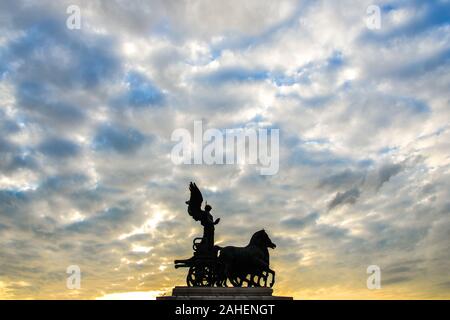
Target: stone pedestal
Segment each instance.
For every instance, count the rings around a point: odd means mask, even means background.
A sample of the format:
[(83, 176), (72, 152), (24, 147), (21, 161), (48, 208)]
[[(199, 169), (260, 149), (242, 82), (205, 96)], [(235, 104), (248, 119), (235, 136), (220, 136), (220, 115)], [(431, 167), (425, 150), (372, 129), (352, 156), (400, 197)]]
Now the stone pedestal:
[(163, 296), (155, 298), (158, 300), (294, 300), (290, 297), (272, 296), (273, 288), (257, 287), (198, 287), (176, 286), (173, 290), (171, 296)]

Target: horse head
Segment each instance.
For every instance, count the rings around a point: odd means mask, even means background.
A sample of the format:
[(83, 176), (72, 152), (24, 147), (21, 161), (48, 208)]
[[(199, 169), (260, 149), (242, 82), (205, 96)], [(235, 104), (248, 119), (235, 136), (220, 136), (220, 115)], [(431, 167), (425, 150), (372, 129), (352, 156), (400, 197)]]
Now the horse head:
[(269, 248), (274, 249), (277, 247), (276, 246), (271, 240), (264, 229), (263, 229), (255, 233), (254, 234), (249, 242), (252, 244), (254, 244), (260, 246), (264, 248)]

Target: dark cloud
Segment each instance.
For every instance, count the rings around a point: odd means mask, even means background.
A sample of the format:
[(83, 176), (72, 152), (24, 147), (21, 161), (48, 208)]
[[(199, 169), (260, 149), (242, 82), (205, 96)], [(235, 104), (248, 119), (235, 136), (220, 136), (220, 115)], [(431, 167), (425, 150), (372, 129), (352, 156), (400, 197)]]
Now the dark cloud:
[[(113, 232), (125, 222), (129, 220), (130, 216), (134, 213), (128, 208), (113, 207), (106, 210), (102, 212), (96, 214), (82, 221), (73, 223), (65, 227), (66, 231), (79, 234), (84, 234), (94, 233), (100, 236), (107, 234), (109, 232)], [(98, 246), (102, 246), (101, 242)], [(92, 246), (89, 248), (93, 248)]]
[(128, 128), (118, 125), (102, 125), (97, 131), (93, 143), (93, 145), (96, 150), (103, 151), (113, 150), (117, 152), (125, 154), (128, 153), (132, 153), (138, 150), (144, 143), (148, 139), (141, 133), (137, 130), (133, 128)]
[(19, 169), (25, 169), (34, 170), (38, 169), (39, 166), (37, 161), (36, 160), (33, 155), (27, 154), (16, 154), (9, 157), (4, 157), (3, 159), (7, 158), (7, 164), (3, 167), (4, 171), (4, 173), (12, 171), (15, 171)]
[(20, 131), (20, 127), (17, 122), (11, 119), (6, 118), (5, 114), (0, 110), (0, 117), (4, 119), (0, 122), (0, 131), (6, 134), (12, 134), (17, 133)]
[(359, 184), (363, 181), (365, 176), (364, 172), (359, 172), (348, 169), (343, 171), (332, 175), (321, 180), (318, 187), (328, 187), (334, 189), (351, 186), (357, 183)]
[(16, 91), (16, 95), (19, 107), (29, 111), (29, 118), (36, 117), (36, 121), (44, 121), (50, 119), (60, 123), (70, 124), (71, 123), (79, 123), (84, 120), (85, 116), (83, 109), (61, 101), (57, 98), (58, 90), (55, 90), (42, 83), (25, 81), (17, 85)]
[(0, 212), (0, 215), (12, 217), (16, 218), (24, 216), (25, 210), (30, 203), (31, 202), (31, 198), (28, 193), (18, 190), (0, 190), (0, 203), (2, 204)]
[(342, 240), (346, 238), (348, 234), (348, 229), (322, 224), (318, 224), (316, 228), (315, 227), (315, 232), (316, 232), (327, 239), (333, 241), (338, 240)]
[(87, 176), (81, 173), (74, 174), (70, 174), (62, 175), (64, 174), (49, 176), (43, 181), (39, 187), (38, 192), (42, 192), (44, 194), (52, 192), (62, 193), (66, 191), (72, 191), (79, 190), (80, 187), (84, 187), (88, 180)]
[(315, 223), (318, 218), (319, 218), (319, 214), (315, 212), (309, 214), (302, 218), (298, 218), (294, 217), (286, 219), (283, 219), (281, 222), (285, 227), (300, 230), (306, 227), (311, 224)]
[(75, 156), (80, 152), (80, 147), (76, 144), (68, 140), (58, 138), (54, 138), (45, 141), (38, 147), (39, 151), (48, 156), (58, 158), (63, 158)]
[(450, 49), (443, 49), (435, 53), (430, 56), (424, 57), (419, 58), (392, 71), (392, 75), (401, 78), (418, 76), (422, 75), (426, 73), (431, 73), (435, 70), (445, 65), (450, 64)]
[(11, 75), (16, 81), (33, 81), (37, 82), (41, 79), (45, 79), (44, 83), (61, 88), (91, 88), (98, 85), (102, 82), (111, 80), (120, 67), (120, 62), (113, 52), (108, 50), (113, 47), (111, 40), (100, 36), (88, 35), (70, 31), (65, 25), (65, 20), (56, 19), (44, 13), (40, 20), (30, 22), (20, 26), (24, 35), (15, 39), (8, 45), (8, 63), (18, 66)]
[(360, 191), (358, 188), (354, 187), (354, 188), (348, 190), (344, 192), (339, 192), (335, 195), (334, 199), (330, 202), (328, 206), (328, 210), (331, 210), (336, 207), (345, 204), (355, 204), (358, 199), (360, 195)]
[(0, 152), (5, 153), (13, 151), (15, 149), (15, 145), (12, 143), (4, 139), (0, 138)]
[(387, 182), (394, 176), (398, 174), (402, 169), (402, 165), (398, 164), (386, 164), (381, 167), (378, 172), (378, 180), (377, 189), (381, 188), (382, 185)]
[(161, 105), (164, 101), (164, 96), (162, 92), (152, 84), (152, 82), (143, 75), (136, 72), (131, 72), (127, 75), (126, 82), (129, 90), (124, 100), (129, 103), (129, 105), (136, 107), (154, 106)]

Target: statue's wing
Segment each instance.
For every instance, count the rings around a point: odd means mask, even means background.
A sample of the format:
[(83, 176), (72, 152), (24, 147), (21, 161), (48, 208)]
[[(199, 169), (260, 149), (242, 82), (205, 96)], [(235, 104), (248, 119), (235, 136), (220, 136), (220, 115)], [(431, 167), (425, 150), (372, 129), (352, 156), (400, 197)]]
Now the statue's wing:
[(189, 186), (190, 193), (190, 200), (187, 202), (188, 206), (188, 212), (192, 217), (200, 216), (202, 212), (201, 210), (201, 206), (203, 201), (203, 198), (201, 193), (199, 189), (196, 185), (196, 184), (191, 182)]

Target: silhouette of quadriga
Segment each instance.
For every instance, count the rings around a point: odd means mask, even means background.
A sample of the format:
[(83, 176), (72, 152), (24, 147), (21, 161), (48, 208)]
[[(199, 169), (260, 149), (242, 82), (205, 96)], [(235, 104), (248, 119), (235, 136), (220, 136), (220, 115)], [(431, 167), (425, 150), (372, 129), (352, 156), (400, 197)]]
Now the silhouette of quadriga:
[(175, 268), (184, 267), (189, 268), (186, 280), (188, 286), (208, 286), (227, 287), (231, 285), (235, 287), (247, 286), (252, 287), (272, 287), (275, 282), (275, 273), (269, 266), (269, 254), (268, 247), (273, 249), (277, 246), (270, 239), (265, 230), (261, 230), (253, 234), (248, 245), (244, 247), (236, 247), (232, 246), (222, 247), (214, 245), (214, 236), (215, 226), (219, 223), (220, 219), (214, 220), (211, 211), (212, 207), (206, 203), (204, 210), (201, 209), (203, 198), (201, 193), (196, 184), (191, 182), (189, 187), (190, 193), (190, 200), (185, 202), (188, 206), (188, 214), (196, 221), (200, 221), (204, 229), (203, 237), (193, 239), (193, 248), (194, 252), (192, 258), (181, 260), (175, 260)]

